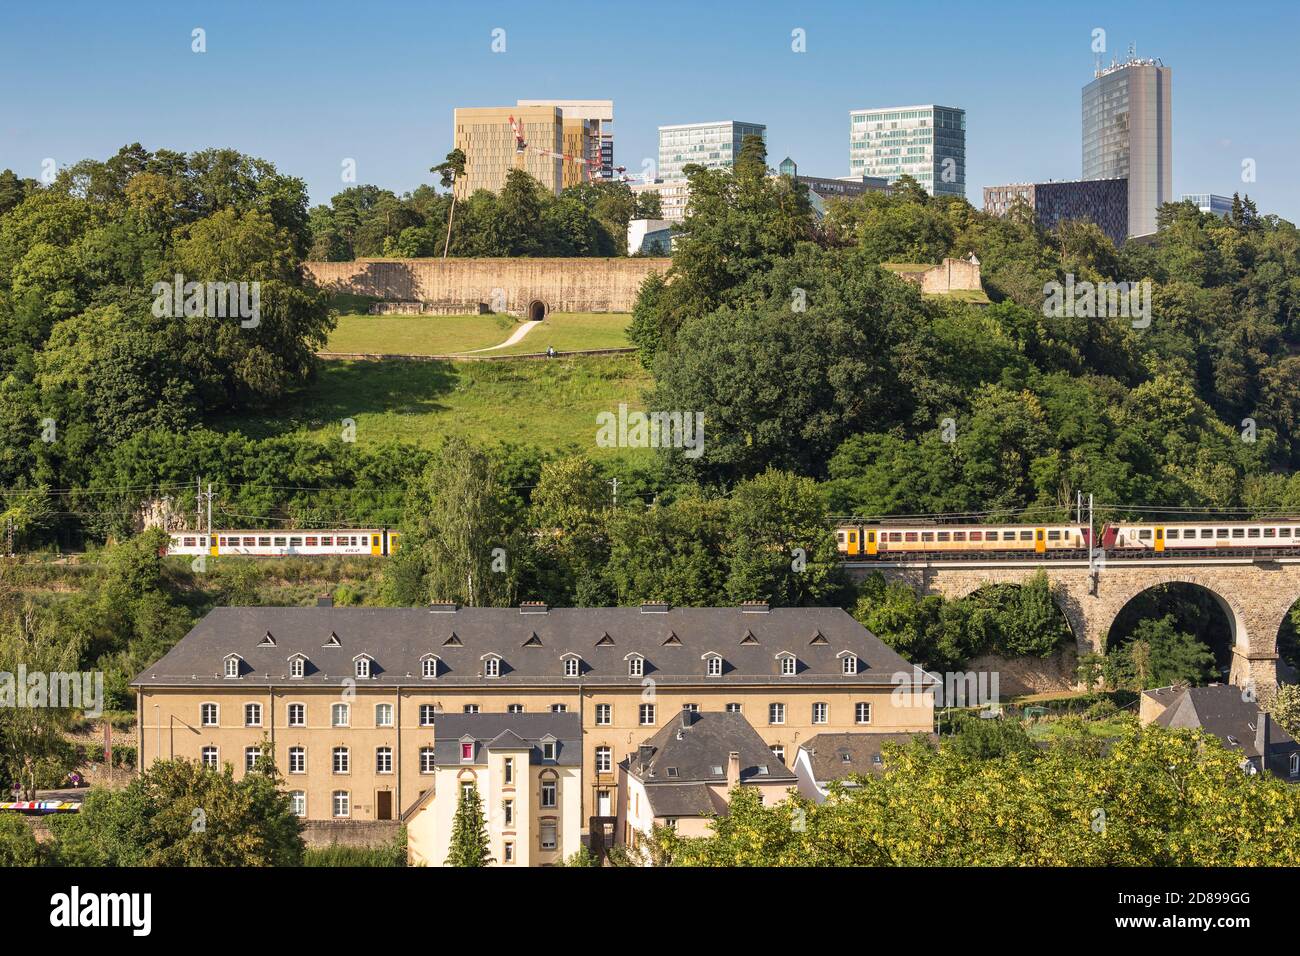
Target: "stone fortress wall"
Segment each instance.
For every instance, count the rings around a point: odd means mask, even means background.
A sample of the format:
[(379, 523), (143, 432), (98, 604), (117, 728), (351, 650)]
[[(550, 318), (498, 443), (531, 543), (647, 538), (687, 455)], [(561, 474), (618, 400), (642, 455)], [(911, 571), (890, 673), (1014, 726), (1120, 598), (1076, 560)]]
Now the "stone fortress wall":
[(322, 289), (373, 297), (389, 302), (424, 303), (426, 312), (456, 313), (503, 312), (530, 317), (539, 304), (543, 315), (550, 312), (631, 312), (641, 283), (652, 273), (666, 273), (672, 261), (667, 258), (622, 257), (618, 258), (530, 258), (396, 259), (365, 258), (346, 262), (307, 261), (302, 265), (309, 279)]

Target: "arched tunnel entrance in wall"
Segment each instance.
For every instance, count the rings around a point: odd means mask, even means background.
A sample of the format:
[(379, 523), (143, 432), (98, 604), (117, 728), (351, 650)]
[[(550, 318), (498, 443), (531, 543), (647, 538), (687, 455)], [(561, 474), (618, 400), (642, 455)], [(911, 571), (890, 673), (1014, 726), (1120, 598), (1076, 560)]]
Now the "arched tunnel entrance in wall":
[(549, 307), (545, 301), (538, 299), (534, 299), (528, 303), (526, 318), (530, 321), (535, 321), (539, 322), (544, 320), (549, 312)]
[[(1232, 609), (1220, 595), (1200, 585), (1189, 583), (1167, 583), (1153, 586), (1142, 591), (1127, 602), (1112, 622), (1106, 641), (1106, 654), (1126, 653), (1135, 641), (1142, 640), (1147, 644), (1143, 667), (1151, 668), (1150, 678), (1145, 682), (1148, 687), (1160, 686), (1184, 679), (1200, 684), (1216, 681), (1228, 682), (1233, 660), (1233, 648), (1237, 645), (1239, 624)], [(1190, 635), (1190, 642), (1180, 635)]]

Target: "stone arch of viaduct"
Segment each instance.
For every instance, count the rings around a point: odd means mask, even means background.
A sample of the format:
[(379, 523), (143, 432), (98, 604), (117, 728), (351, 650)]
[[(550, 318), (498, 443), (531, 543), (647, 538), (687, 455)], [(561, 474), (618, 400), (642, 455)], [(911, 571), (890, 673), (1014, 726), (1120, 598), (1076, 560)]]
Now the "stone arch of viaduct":
[[(1216, 598), (1230, 623), (1233, 655), (1230, 679), (1241, 686), (1251, 680), (1262, 693), (1272, 689), (1277, 684), (1277, 635), (1290, 608), (1300, 596), (1300, 564), (1258, 563), (1223, 565), (1214, 564), (1163, 566), (1145, 564), (1126, 567), (1112, 562), (1094, 575), (1086, 566), (947, 566), (935, 563), (918, 567), (894, 566), (879, 568), (886, 581), (907, 583), (919, 594), (936, 594), (951, 599), (961, 598), (989, 584), (1023, 584), (1040, 570), (1046, 572), (1056, 602), (1066, 618), (1077, 641), (1079, 653), (1104, 652), (1110, 627), (1127, 602), (1153, 586), (1177, 583), (1201, 586)], [(871, 567), (858, 566), (853, 575), (860, 578), (872, 572)]]

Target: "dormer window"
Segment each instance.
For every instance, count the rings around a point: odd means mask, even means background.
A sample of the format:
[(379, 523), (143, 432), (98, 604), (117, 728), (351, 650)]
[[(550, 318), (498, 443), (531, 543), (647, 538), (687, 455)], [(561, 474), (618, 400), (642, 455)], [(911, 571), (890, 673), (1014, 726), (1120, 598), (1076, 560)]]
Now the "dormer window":
[(239, 678), (241, 675), (241, 669), (242, 659), (237, 655), (232, 654), (226, 657), (224, 661), (224, 676), (227, 678)]
[(779, 672), (781, 676), (791, 676), (796, 675), (797, 661), (794, 655), (788, 652), (783, 652), (777, 655), (779, 666)]
[(642, 677), (644, 673), (644, 658), (639, 655), (632, 654), (627, 656), (628, 668), (628, 677)]
[(566, 678), (571, 678), (578, 677), (580, 673), (580, 658), (575, 655), (566, 655), (563, 661), (563, 673)]
[(289, 677), (296, 679), (302, 679), (305, 675), (305, 668), (306, 658), (300, 655), (295, 655), (289, 659), (290, 668), (289, 669)]
[(484, 677), (491, 678), (498, 678), (500, 674), (501, 657), (493, 655), (486, 655), (482, 658), (483, 662), (483, 671)]
[(474, 742), (471, 740), (462, 740), (460, 745), (461, 749), (461, 761), (472, 761), (474, 756)]
[(554, 761), (556, 756), (556, 741), (553, 739), (543, 739), (542, 744), (542, 758), (546, 761)]
[(712, 677), (717, 677), (722, 675), (723, 669), (723, 660), (720, 654), (710, 653), (703, 656), (706, 663), (706, 675)]
[(359, 679), (369, 679), (372, 675), (372, 658), (363, 655), (358, 657), (354, 660), (355, 676)]
[(845, 651), (840, 654), (842, 670), (842, 675), (854, 675), (858, 673), (859, 658), (851, 652)]
[(424, 679), (435, 679), (438, 675), (438, 663), (439, 659), (433, 655), (427, 655), (421, 659), (421, 677)]

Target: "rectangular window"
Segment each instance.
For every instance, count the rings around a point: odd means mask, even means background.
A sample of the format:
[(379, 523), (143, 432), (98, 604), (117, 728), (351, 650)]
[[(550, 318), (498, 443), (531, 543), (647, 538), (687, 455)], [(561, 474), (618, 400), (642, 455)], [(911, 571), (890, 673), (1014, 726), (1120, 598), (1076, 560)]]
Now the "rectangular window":
[(777, 725), (785, 723), (785, 705), (782, 703), (771, 703), (769, 706), (769, 724)]
[(635, 656), (628, 659), (628, 674), (632, 677), (639, 677), (643, 676), (643, 659)]
[(260, 748), (254, 747), (247, 747), (245, 751), (245, 768), (246, 772), (250, 772), (254, 770), (255, 765), (261, 754)]
[(289, 773), (294, 774), (300, 774), (305, 773), (305, 748), (301, 746), (289, 747)]
[(350, 797), (348, 791), (335, 791), (333, 794), (333, 815), (336, 817), (348, 817), (350, 813)]
[(421, 774), (431, 774), (435, 772), (435, 752), (433, 747), (422, 747), (419, 751), (419, 765)]
[(523, 713), (525, 709), (523, 704), (516, 703), (507, 705), (507, 713), (512, 714), (519, 714)]
[(770, 749), (773, 755), (778, 762), (784, 764), (785, 760), (785, 749), (783, 745), (774, 745), (770, 747)]
[(855, 723), (860, 724), (869, 724), (871, 721), (871, 704), (868, 702), (859, 702), (855, 704)]
[(201, 726), (218, 726), (218, 705), (214, 703), (205, 703), (201, 705)]
[(722, 658), (717, 656), (712, 656), (707, 659), (707, 676), (721, 676), (722, 672)]
[(595, 753), (596, 771), (599, 773), (607, 773), (612, 771), (612, 749), (607, 746), (596, 747)]
[(484, 660), (484, 676), (490, 678), (495, 678), (499, 677), (500, 659), (493, 657), (489, 657)]
[(392, 749), (389, 747), (379, 747), (376, 751), (376, 772), (382, 774), (388, 774), (393, 772), (393, 762)]
[(817, 702), (812, 705), (812, 724), (824, 724), (828, 723), (828, 704), (823, 702)]
[(556, 743), (553, 741), (544, 741), (542, 745), (542, 759), (546, 761), (554, 761), (556, 753)]
[(796, 659), (792, 656), (785, 656), (781, 658), (780, 667), (780, 672), (782, 676), (788, 676), (796, 674)]
[(332, 753), (332, 763), (333, 773), (338, 774), (345, 774), (349, 773), (350, 761), (350, 755), (347, 747), (335, 747)]
[(393, 705), (389, 703), (381, 703), (376, 705), (375, 712), (375, 723), (377, 727), (391, 727), (393, 724)]
[(503, 862), (506, 864), (513, 864), (515, 859), (515, 848), (514, 841), (506, 840), (503, 844)]
[(540, 845), (542, 850), (554, 850), (557, 845), (557, 826), (555, 822), (551, 821), (544, 821), (540, 827)]
[(337, 703), (332, 705), (331, 712), (331, 718), (332, 726), (337, 727), (345, 727), (349, 726), (350, 714), (349, 704)]
[(510, 757), (505, 757), (503, 763), (504, 776), (503, 781), (505, 785), (511, 785), (514, 781), (514, 758)]
[(471, 742), (461, 742), (461, 761), (467, 761), (472, 760), (474, 755), (474, 744)]
[(215, 768), (218, 766), (218, 748), (214, 746), (204, 746), (201, 752), (201, 762), (204, 767)]
[(858, 658), (854, 655), (849, 654), (842, 658), (842, 673), (846, 675), (852, 675), (857, 673)]
[(564, 677), (575, 677), (579, 676), (579, 660), (575, 657), (570, 657), (565, 659), (564, 666)]
[(294, 726), (298, 727), (305, 726), (305, 705), (301, 703), (290, 703), (287, 709), (287, 722), (289, 726)]
[(643, 726), (651, 726), (655, 724), (655, 704), (641, 704), (639, 710), (639, 723)]
[(507, 799), (502, 801), (503, 821), (504, 827), (512, 827), (514, 824), (514, 800)]
[(552, 705), (551, 706), (551, 713), (567, 713), (567, 705), (562, 703), (557, 703)]
[(727, 703), (725, 709), (727, 713), (742, 713), (742, 705), (739, 703), (733, 702), (731, 703)]
[(305, 791), (298, 790), (291, 793), (291, 802), (292, 812), (299, 817), (306, 817), (306, 796)]
[(478, 714), (480, 711), (479, 705), (475, 704), (468, 704), (463, 706), (463, 713), (468, 714)]
[(544, 808), (553, 808), (556, 806), (557, 794), (557, 785), (555, 780), (542, 780), (540, 796), (540, 806)]
[(423, 727), (434, 726), (436, 716), (434, 705), (428, 704), (421, 704), (419, 707), (419, 725)]
[(611, 705), (607, 703), (597, 704), (595, 710), (595, 724), (603, 726), (612, 724), (612, 709)]

